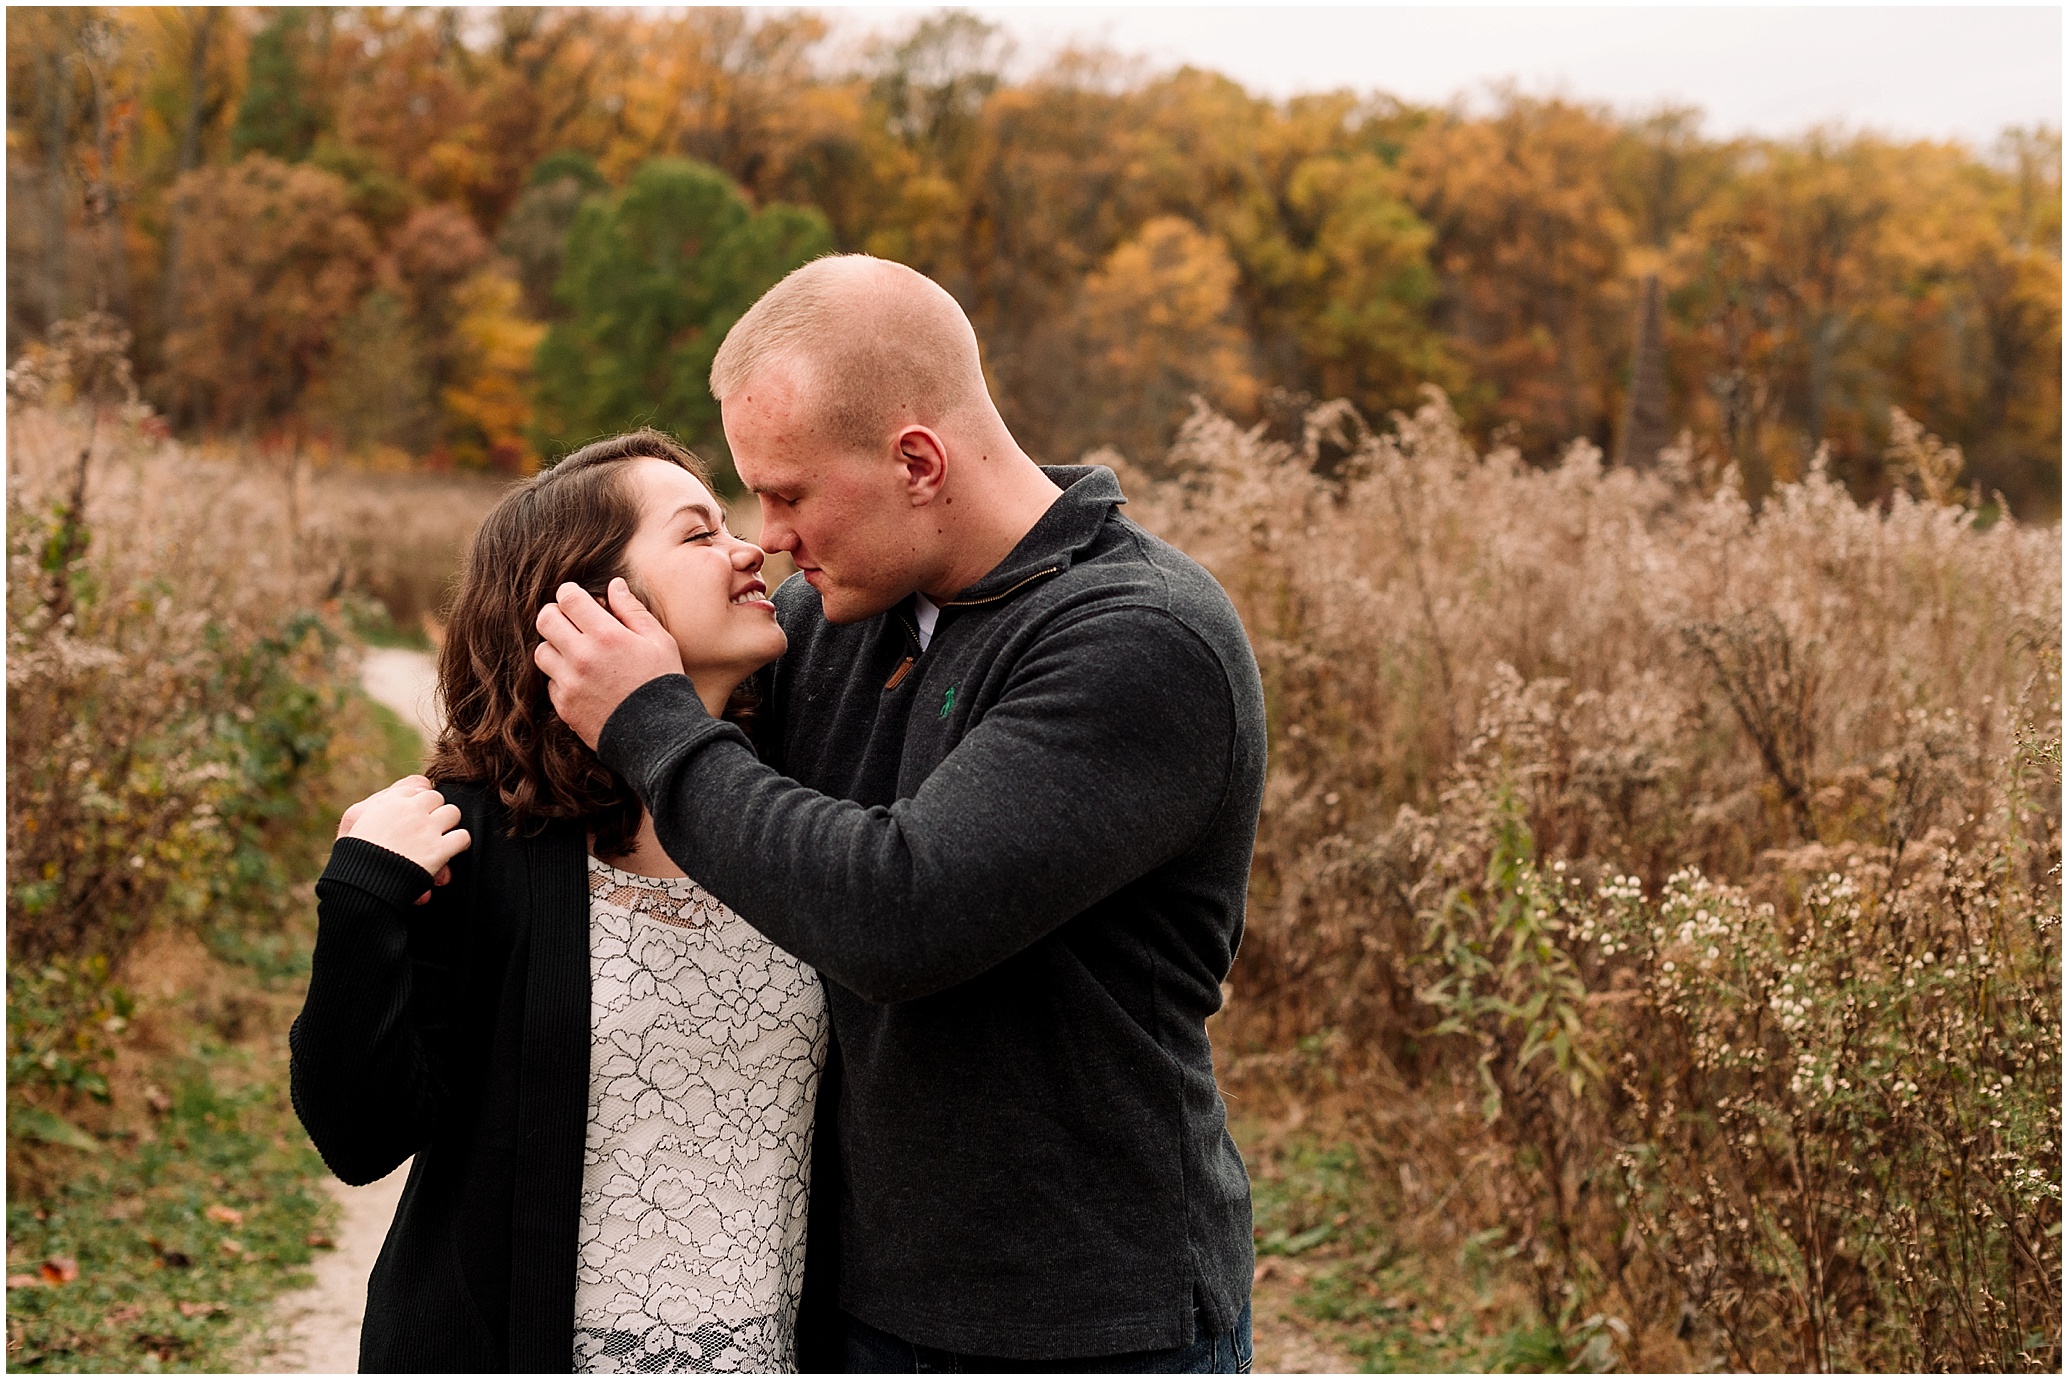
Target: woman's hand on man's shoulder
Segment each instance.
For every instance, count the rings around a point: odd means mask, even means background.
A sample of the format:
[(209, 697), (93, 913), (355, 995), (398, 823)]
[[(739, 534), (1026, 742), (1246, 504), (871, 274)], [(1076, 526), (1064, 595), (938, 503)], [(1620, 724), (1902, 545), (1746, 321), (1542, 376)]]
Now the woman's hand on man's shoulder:
[[(413, 774), (348, 807), (340, 821), (337, 837), (361, 839), (411, 860), (433, 876), (435, 886), (450, 881), (450, 861), (471, 845), (471, 835), (460, 823), (462, 816), (458, 806), (448, 803), (426, 776)], [(422, 905), (431, 898), (428, 892), (417, 901)]]

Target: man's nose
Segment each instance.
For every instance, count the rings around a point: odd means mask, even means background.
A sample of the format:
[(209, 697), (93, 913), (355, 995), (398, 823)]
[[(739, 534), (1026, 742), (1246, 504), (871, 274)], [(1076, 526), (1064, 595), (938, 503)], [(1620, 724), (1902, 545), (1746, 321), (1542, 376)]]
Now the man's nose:
[(777, 518), (765, 502), (762, 506), (763, 523), (759, 537), (759, 542), (763, 550), (769, 553), (792, 550), (798, 545), (794, 530)]

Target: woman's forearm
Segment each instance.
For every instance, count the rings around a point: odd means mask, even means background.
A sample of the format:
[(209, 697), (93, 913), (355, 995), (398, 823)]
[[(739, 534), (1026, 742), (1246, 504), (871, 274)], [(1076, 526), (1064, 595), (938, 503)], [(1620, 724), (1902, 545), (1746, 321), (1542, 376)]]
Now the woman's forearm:
[(308, 995), (290, 1033), (291, 1092), (295, 1108), (327, 1165), (346, 1183), (368, 1183), (386, 1175), (427, 1141), (446, 1099), (443, 1077), (412, 1012), (421, 968), (410, 943), (410, 925), (449, 921), (446, 894), (419, 909), (414, 900), (432, 887), (429, 873), (407, 859), (359, 839), (340, 839), (317, 887), (319, 927)]

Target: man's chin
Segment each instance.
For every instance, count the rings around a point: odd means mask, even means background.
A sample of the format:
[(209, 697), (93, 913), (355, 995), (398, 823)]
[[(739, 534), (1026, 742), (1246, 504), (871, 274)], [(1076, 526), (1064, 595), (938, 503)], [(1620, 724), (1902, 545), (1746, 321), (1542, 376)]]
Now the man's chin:
[(864, 620), (880, 610), (871, 610), (851, 601), (844, 601), (837, 598), (825, 598), (822, 594), (822, 615), (827, 622), (838, 625), (850, 624)]
[(839, 625), (861, 622), (884, 612), (897, 604), (895, 598), (887, 601), (870, 593), (848, 589), (819, 581), (812, 581), (813, 587), (820, 592), (822, 615), (827, 622)]

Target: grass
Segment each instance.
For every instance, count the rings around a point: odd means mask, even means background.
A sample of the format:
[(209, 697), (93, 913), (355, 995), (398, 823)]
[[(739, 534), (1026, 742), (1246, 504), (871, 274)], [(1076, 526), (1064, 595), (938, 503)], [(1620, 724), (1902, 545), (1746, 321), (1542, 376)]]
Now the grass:
[(426, 746), (415, 729), (391, 709), (368, 698), (364, 704), (380, 736), (384, 761), (390, 780), (416, 773), (422, 769)]
[(201, 1040), (171, 1066), (175, 1076), (150, 1129), (110, 1133), (98, 1153), (44, 1146), (42, 1170), (62, 1178), (56, 1191), (8, 1204), (8, 1365), (16, 1371), (232, 1371), (245, 1368), (252, 1342), (269, 1327), (271, 1302), (280, 1292), (305, 1285), (314, 1250), (327, 1244), (337, 1209), (317, 1181), (324, 1170), (288, 1105), (283, 1078), (262, 1076), (239, 1087), (235, 1075), (262, 1072), (255, 1051)]
[[(108, 1103), (66, 1109), (90, 1130), (90, 1149), (53, 1142), (82, 1136), (73, 1124), (32, 1139), (19, 1124), (9, 1146), (7, 1368), (43, 1372), (219, 1372), (268, 1368), (279, 1295), (307, 1285), (313, 1253), (329, 1245), (337, 1208), (322, 1184), (327, 1172), (290, 1108), (284, 1063), (286, 1024), (300, 1004), (315, 929), (307, 881), (301, 881), (275, 925), (242, 914), (194, 932), (163, 934), (130, 965), (135, 1019), (116, 1043)], [(367, 789), (419, 768), (423, 746), (412, 728), (379, 704), (355, 694), (344, 726), (356, 744), (355, 776)]]
[(1232, 1127), (1250, 1165), (1259, 1275), (1256, 1292), (1260, 1333), (1296, 1336), (1317, 1354), (1268, 1356), (1277, 1367), (1353, 1365), (1364, 1373), (1559, 1372), (1606, 1370), (1609, 1356), (1599, 1324), (1544, 1319), (1512, 1285), (1512, 1249), (1500, 1228), (1471, 1234), (1452, 1245), (1416, 1228), (1381, 1166), (1354, 1142), (1317, 1129), (1286, 1129), (1250, 1119)]

